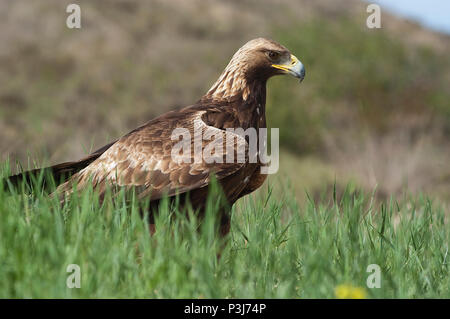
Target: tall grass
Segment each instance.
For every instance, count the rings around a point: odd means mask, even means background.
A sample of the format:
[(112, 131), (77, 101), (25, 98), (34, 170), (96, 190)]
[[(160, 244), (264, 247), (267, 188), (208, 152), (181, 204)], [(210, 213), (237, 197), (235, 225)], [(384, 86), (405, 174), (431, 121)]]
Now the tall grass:
[[(140, 216), (137, 200), (126, 201), (124, 196), (108, 197), (101, 205), (92, 189), (74, 195), (64, 205), (41, 190), (38, 179), (31, 194), (22, 191), (10, 192), (7, 185), (0, 183), (0, 297), (24, 298), (77, 297), (100, 298), (266, 298), (335, 298), (335, 287), (344, 284), (363, 288), (367, 298), (413, 298), (450, 297), (450, 288), (448, 257), (449, 228), (443, 211), (425, 198), (420, 197), (400, 204), (393, 200), (377, 205), (370, 202), (370, 196), (345, 192), (339, 200), (308, 202), (302, 210), (293, 197), (274, 198), (269, 187), (265, 197), (248, 196), (233, 208), (232, 228), (229, 237), (223, 240), (215, 234), (215, 206), (210, 205), (202, 224), (191, 213), (189, 218), (167, 202), (163, 203), (156, 219), (156, 234), (150, 235), (145, 217)], [(381, 288), (367, 289), (366, 280), (369, 275), (366, 271), (368, 264), (378, 264), (381, 268)], [(69, 264), (78, 264), (81, 270), (81, 288), (67, 288), (66, 281), (70, 273), (66, 271)]]

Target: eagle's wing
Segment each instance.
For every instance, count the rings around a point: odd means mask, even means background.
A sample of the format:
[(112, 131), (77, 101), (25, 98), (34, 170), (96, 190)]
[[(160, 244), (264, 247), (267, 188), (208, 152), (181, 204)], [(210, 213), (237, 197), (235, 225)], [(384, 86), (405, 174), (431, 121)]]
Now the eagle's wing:
[[(88, 166), (72, 177), (70, 181), (60, 186), (60, 190), (71, 192), (74, 181), (79, 190), (91, 184), (102, 193), (108, 186), (135, 187), (140, 197), (148, 196), (152, 199), (157, 199), (166, 194), (170, 196), (208, 185), (213, 174), (219, 180), (236, 172), (243, 166), (248, 157), (248, 144), (243, 137), (227, 130), (222, 130), (206, 124), (202, 119), (203, 111), (193, 112), (171, 112), (163, 117), (154, 120), (124, 136), (114, 144), (97, 159)], [(173, 158), (172, 149), (181, 139), (172, 139), (173, 129), (183, 129), (188, 131), (190, 135), (190, 153), (185, 154), (184, 160)], [(233, 152), (234, 160), (230, 163), (226, 163), (226, 157), (228, 152)], [(208, 158), (200, 155), (206, 150), (213, 156)], [(196, 140), (198, 132), (202, 132), (205, 138)], [(237, 161), (238, 153), (244, 155), (244, 160)], [(217, 158), (219, 162), (210, 162), (212, 158)], [(198, 148), (195, 154), (194, 148)]]

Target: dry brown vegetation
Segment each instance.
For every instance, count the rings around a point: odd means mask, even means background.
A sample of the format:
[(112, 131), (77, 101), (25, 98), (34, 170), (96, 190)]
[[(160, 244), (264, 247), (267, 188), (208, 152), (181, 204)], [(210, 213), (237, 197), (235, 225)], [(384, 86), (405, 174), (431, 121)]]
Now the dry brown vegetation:
[(369, 191), (377, 185), (379, 195), (385, 197), (395, 194), (425, 192), (449, 201), (450, 177), (450, 38), (427, 30), (383, 12), (383, 30), (367, 30), (365, 5), (359, 1), (267, 1), (137, 1), (75, 1), (82, 7), (82, 30), (70, 30), (65, 26), (66, 6), (73, 1), (49, 0), (41, 1), (7, 0), (0, 3), (0, 159), (20, 160), (26, 166), (29, 160), (56, 162), (77, 158), (119, 136), (159, 114), (195, 102), (212, 84), (236, 49), (248, 40), (260, 36), (270, 37), (288, 46), (305, 64), (308, 76), (301, 86), (290, 79), (278, 78), (269, 82), (268, 103), (268, 121), (271, 126), (280, 128), (282, 146), (280, 178), (288, 176), (300, 197), (307, 190), (317, 194), (335, 182), (342, 187), (351, 181)]

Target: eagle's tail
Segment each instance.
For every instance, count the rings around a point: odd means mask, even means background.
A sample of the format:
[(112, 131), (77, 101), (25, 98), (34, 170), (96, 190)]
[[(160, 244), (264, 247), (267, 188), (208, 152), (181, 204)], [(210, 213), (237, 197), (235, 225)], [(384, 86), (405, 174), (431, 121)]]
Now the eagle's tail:
[(7, 190), (8, 185), (14, 189), (16, 189), (24, 184), (30, 186), (34, 184), (39, 178), (43, 178), (43, 187), (48, 189), (50, 179), (54, 181), (57, 185), (64, 182), (73, 175), (89, 165), (106, 151), (109, 147), (115, 143), (115, 141), (97, 150), (84, 158), (80, 160), (72, 162), (66, 162), (43, 168), (39, 168), (27, 171), (4, 178), (3, 183)]
[(33, 185), (34, 181), (35, 181), (42, 177), (44, 180), (44, 186), (47, 186), (50, 177), (54, 182), (58, 184), (64, 181), (72, 175), (85, 167), (90, 164), (83, 161), (78, 161), (76, 162), (67, 162), (48, 167), (43, 168), (39, 168), (27, 171), (14, 175), (4, 178), (4, 184), (11, 185), (14, 189), (19, 187), (23, 184), (28, 185)]

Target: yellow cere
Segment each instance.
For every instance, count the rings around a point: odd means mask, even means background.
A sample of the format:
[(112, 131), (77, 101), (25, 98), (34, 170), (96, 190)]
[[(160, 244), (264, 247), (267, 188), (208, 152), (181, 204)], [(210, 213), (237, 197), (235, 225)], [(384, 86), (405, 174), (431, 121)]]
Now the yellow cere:
[(294, 55), (291, 55), (291, 64), (292, 66), (296, 64), (297, 64), (298, 60)]
[(298, 63), (298, 59), (293, 55), (291, 55), (291, 58), (290, 65), (276, 64), (272, 64), (272, 67), (280, 69), (285, 71), (289, 71), (291, 67), (297, 64)]

